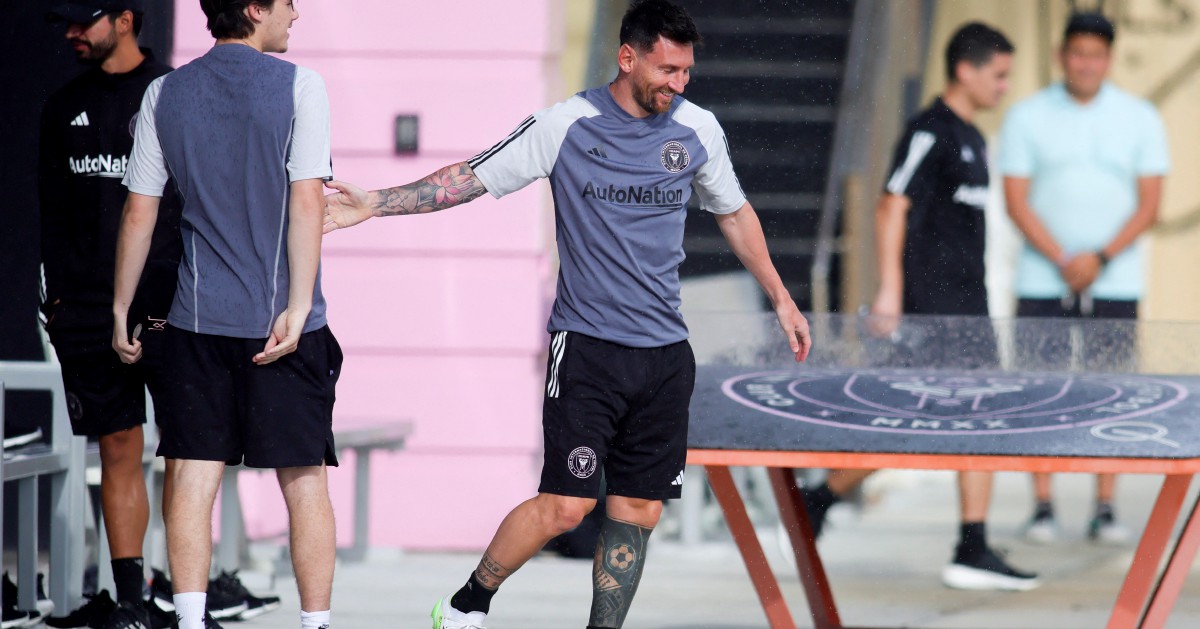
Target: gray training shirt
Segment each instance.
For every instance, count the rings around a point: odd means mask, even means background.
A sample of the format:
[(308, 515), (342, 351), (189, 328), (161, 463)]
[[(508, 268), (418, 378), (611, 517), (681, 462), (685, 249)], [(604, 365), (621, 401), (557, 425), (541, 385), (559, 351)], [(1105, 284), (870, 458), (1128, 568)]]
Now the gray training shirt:
[(659, 347), (687, 339), (688, 331), (679, 310), (680, 302), (678, 268), (684, 259), (683, 242), (686, 207), (694, 186), (703, 210), (723, 215), (738, 210), (747, 202), (733, 170), (724, 134), (713, 114), (676, 95), (669, 112), (638, 119), (619, 108), (606, 85), (583, 92), (525, 119), (509, 137), (467, 162), (490, 193), (497, 198), (515, 192), (539, 178), (549, 178), (553, 193), (560, 264), (557, 293), (547, 330), (576, 332), (630, 347)]
[[(159, 197), (173, 172), (183, 203), (181, 228), (184, 250), (176, 295), (168, 318), (169, 324), (192, 332), (242, 338), (267, 338), (276, 318), (287, 308), (289, 289), (287, 238), (291, 181), (331, 178), (329, 102), (323, 81), (315, 72), (261, 53), (245, 44), (215, 45), (207, 54), (152, 82), (144, 96), (136, 127), (135, 142), (124, 181), (130, 192)], [(326, 325), (325, 305), (318, 276), (305, 333)]]

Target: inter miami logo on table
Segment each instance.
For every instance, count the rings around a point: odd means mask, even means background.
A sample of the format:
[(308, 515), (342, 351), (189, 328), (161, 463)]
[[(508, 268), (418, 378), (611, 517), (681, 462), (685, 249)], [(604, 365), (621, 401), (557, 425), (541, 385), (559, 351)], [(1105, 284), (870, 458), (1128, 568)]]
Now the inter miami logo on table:
[(660, 159), (662, 164), (669, 172), (676, 173), (680, 172), (686, 168), (690, 162), (690, 157), (684, 145), (677, 141), (669, 141), (661, 148)]
[(596, 470), (597, 462), (597, 457), (595, 451), (588, 447), (578, 447), (571, 452), (568, 458), (568, 466), (572, 474), (579, 478), (584, 479), (591, 477)]
[(1166, 380), (1133, 375), (1056, 374), (973, 374), (912, 370), (828, 371), (808, 372), (767, 372), (732, 377), (722, 384), (723, 393), (742, 405), (775, 415), (831, 427), (895, 433), (954, 435), (1023, 433), (1056, 430), (1128, 419), (1163, 411), (1187, 398), (1187, 389)]

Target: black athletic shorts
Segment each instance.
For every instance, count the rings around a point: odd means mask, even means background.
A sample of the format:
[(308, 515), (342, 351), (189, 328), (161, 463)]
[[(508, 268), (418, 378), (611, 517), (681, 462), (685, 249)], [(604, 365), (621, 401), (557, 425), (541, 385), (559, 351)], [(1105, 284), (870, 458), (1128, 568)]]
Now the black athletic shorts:
[(597, 498), (603, 469), (608, 495), (657, 500), (680, 497), (686, 453), (689, 406), (695, 379), (695, 358), (687, 340), (659, 348), (632, 348), (572, 332), (558, 331), (551, 338), (543, 411), (544, 459), (539, 492), (567, 496)]
[(254, 365), (252, 357), (264, 350), (265, 339), (247, 339), (195, 333), (169, 326), (166, 335), (162, 429), (158, 455), (171, 459), (210, 460), (261, 468), (337, 465), (332, 428), (335, 385), (341, 371), (342, 351), (328, 326), (301, 335), (297, 350), (268, 365)]
[(76, 354), (59, 351), (59, 359), (66, 396), (68, 412), (73, 432), (76, 436), (102, 437), (144, 424), (146, 420), (146, 392), (148, 387), (153, 399), (156, 421), (161, 422), (163, 391), (162, 375), (157, 362), (161, 357), (161, 348), (156, 346), (162, 339), (143, 333), (143, 360), (131, 365), (121, 362), (116, 352), (110, 349)]

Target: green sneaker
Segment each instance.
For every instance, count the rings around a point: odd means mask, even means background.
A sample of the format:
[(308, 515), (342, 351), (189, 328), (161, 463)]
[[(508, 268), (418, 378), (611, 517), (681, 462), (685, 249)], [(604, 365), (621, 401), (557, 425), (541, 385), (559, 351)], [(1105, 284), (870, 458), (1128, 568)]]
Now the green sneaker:
[(485, 629), (484, 622), (486, 618), (486, 614), (482, 612), (463, 613), (452, 607), (450, 603), (450, 595), (438, 601), (431, 613), (432, 629)]

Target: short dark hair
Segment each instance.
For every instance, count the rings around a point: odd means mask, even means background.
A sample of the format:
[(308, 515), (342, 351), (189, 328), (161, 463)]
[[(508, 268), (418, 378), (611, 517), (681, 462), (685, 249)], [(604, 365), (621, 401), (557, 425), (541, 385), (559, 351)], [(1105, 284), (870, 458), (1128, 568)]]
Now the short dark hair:
[(1063, 45), (1073, 36), (1080, 35), (1091, 35), (1101, 37), (1111, 46), (1115, 38), (1115, 28), (1112, 22), (1106, 18), (1103, 14), (1094, 12), (1080, 12), (1072, 14), (1069, 18), (1064, 32)]
[(661, 36), (680, 44), (700, 44), (701, 37), (695, 23), (685, 9), (671, 0), (635, 0), (623, 16), (620, 31), (620, 44), (628, 44), (641, 53), (650, 51)]
[(965, 61), (976, 67), (984, 66), (997, 54), (1012, 54), (1015, 50), (1013, 44), (999, 31), (979, 22), (972, 22), (961, 27), (952, 37), (945, 51), (946, 71), (947, 79), (952, 82), (957, 81), (956, 69), (958, 64)]
[[(131, 13), (133, 17), (132, 24), (132, 28), (135, 38), (140, 35), (142, 29), (144, 15), (139, 12), (135, 11)], [(115, 24), (115, 20), (125, 12), (123, 11), (109, 13), (107, 16), (110, 22)]]
[(255, 25), (245, 14), (245, 9), (252, 4), (270, 9), (274, 4), (276, 0), (200, 0), (201, 7), (207, 19), (206, 27), (216, 39), (237, 39), (252, 36), (255, 30)]

